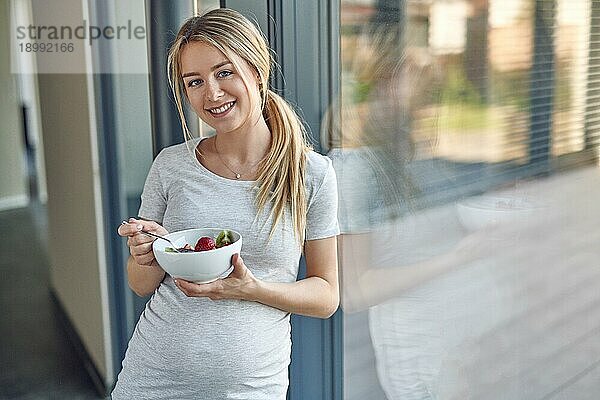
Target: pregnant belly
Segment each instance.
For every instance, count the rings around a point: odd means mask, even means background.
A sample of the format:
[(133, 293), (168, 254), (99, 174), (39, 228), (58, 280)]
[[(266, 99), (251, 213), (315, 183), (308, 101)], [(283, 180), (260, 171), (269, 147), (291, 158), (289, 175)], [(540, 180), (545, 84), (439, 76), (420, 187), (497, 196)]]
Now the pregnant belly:
[(186, 299), (182, 302), (168, 305), (153, 298), (141, 317), (129, 346), (127, 357), (131, 362), (142, 361), (146, 368), (150, 366), (157, 376), (176, 377), (191, 384), (204, 380), (220, 384), (244, 383), (259, 379), (287, 374), (290, 357), (290, 327), (288, 314), (257, 303), (237, 301), (212, 301), (205, 299)]

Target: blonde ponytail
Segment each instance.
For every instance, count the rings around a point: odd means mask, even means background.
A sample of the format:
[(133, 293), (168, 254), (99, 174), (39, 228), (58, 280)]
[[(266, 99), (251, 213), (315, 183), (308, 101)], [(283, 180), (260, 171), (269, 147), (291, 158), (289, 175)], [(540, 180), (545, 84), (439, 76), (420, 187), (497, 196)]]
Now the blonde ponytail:
[(273, 218), (273, 223), (270, 234), (270, 238), (289, 204), (291, 215), (296, 237), (303, 243), (306, 224), (307, 203), (305, 187), (305, 177), (306, 153), (311, 149), (306, 140), (306, 131), (298, 116), (289, 104), (281, 97), (271, 90), (267, 90), (263, 114), (272, 134), (272, 141), (270, 149), (259, 173), (258, 179), (261, 183), (257, 197), (257, 206), (261, 211), (269, 200), (272, 204), (271, 214)]

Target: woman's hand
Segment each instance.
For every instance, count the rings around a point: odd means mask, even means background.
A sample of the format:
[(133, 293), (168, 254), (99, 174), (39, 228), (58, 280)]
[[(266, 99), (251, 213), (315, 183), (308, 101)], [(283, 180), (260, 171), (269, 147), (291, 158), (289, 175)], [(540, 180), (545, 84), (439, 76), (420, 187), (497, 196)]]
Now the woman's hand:
[(168, 234), (167, 230), (156, 222), (152, 221), (141, 220), (130, 218), (127, 224), (120, 225), (118, 229), (118, 233), (120, 236), (128, 238), (127, 243), (131, 255), (137, 264), (141, 266), (158, 266), (152, 248), (152, 243), (156, 239), (148, 235), (143, 234), (142, 230), (158, 234), (162, 236)]
[(253, 294), (257, 286), (257, 280), (249, 269), (247, 268), (239, 254), (234, 254), (232, 258), (232, 262), (234, 269), (228, 277), (204, 284), (198, 284), (177, 278), (175, 282), (181, 291), (189, 297), (207, 297), (213, 300), (229, 299), (250, 300), (254, 300)]
[(175, 283), (184, 294), (189, 297), (207, 297), (213, 300), (228, 299), (236, 299), (257, 302), (290, 313), (320, 318), (329, 318), (338, 307), (339, 299), (337, 268), (336, 236), (322, 239), (306, 241), (304, 248), (306, 263), (306, 278), (293, 282), (273, 282), (256, 278), (246, 266), (240, 256), (236, 254), (232, 257), (233, 271), (228, 277), (207, 284), (197, 284), (181, 279), (176, 279)]

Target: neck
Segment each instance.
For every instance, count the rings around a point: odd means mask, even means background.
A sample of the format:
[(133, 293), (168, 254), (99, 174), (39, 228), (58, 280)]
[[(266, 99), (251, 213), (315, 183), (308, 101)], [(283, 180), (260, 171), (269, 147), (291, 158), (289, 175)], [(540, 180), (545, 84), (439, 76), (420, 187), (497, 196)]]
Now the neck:
[[(241, 164), (256, 162), (265, 156), (269, 149), (271, 141), (271, 133), (262, 115), (261, 115), (256, 123), (251, 126), (243, 126), (233, 131), (218, 133), (215, 137), (215, 143), (221, 156), (231, 161)], [(243, 125), (250, 125), (250, 121), (248, 123)]]

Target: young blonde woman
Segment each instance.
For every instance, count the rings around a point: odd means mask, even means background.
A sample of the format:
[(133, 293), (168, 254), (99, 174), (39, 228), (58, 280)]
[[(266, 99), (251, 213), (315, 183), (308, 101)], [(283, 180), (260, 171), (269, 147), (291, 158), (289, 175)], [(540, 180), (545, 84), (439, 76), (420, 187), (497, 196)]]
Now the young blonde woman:
[[(139, 215), (145, 219), (130, 219), (128, 225), (119, 226), (119, 235), (127, 237), (131, 255), (127, 265), (129, 285), (139, 295), (153, 294), (134, 331), (113, 394), (113, 399), (286, 399), (290, 358), (290, 312), (325, 319), (334, 313), (339, 303), (336, 245), (338, 231), (336, 177), (329, 159), (312, 151), (305, 140), (303, 126), (289, 105), (268, 87), (271, 62), (270, 52), (260, 31), (237, 11), (218, 9), (186, 20), (170, 50), (168, 62), (171, 85), (181, 117), (186, 142), (164, 149), (154, 161), (145, 184)], [(151, 247), (152, 239), (139, 232), (142, 228), (159, 234), (202, 226), (232, 227), (245, 237), (241, 254), (233, 257), (234, 270), (228, 277), (209, 284), (196, 284), (168, 276), (156, 262)], [(192, 139), (183, 112), (184, 97), (201, 119), (214, 128), (217, 135), (202, 139)], [(298, 264), (302, 251), (305, 255), (307, 278), (297, 281)]]

